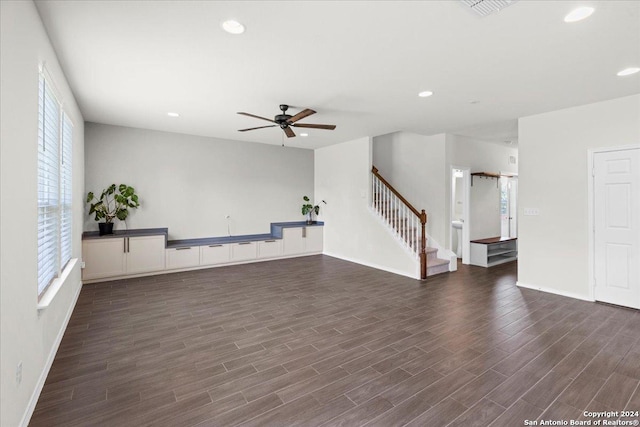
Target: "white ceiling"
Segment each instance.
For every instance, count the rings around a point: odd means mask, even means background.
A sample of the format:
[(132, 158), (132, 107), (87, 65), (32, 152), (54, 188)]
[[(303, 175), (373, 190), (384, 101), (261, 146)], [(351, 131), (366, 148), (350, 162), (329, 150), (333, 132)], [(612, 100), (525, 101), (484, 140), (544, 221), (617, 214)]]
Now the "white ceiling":
[[(486, 127), (498, 139), (511, 132), (518, 117), (639, 93), (640, 74), (622, 78), (615, 74), (627, 66), (640, 66), (640, 1), (547, 1), (521, 0), (498, 13), (481, 19), (458, 1), (62, 1), (45, 0), (36, 3), (86, 121), (280, 145), (283, 132), (277, 128), (241, 133), (236, 130), (269, 123), (236, 114), (239, 110), (270, 118), (279, 112), (278, 104), (288, 103), (293, 113), (308, 106), (319, 113), (300, 122), (337, 124), (336, 131), (310, 130), (310, 137), (285, 138), (286, 145), (315, 148), (366, 136), (374, 136), (401, 130), (428, 135), (447, 131), (486, 138)], [(596, 7), (593, 16), (581, 22), (566, 25), (562, 17), (580, 4)], [(234, 36), (221, 31), (220, 23), (232, 17), (247, 27), (244, 35)], [(416, 97), (421, 89), (435, 92), (431, 98)], [(169, 110), (182, 114), (177, 120), (167, 116)]]

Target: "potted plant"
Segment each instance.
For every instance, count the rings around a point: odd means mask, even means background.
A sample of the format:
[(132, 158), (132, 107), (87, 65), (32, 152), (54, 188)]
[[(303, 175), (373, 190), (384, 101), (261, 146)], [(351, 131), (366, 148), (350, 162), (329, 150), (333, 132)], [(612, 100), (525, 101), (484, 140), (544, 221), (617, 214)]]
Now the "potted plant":
[[(307, 216), (306, 220), (307, 224), (312, 224), (317, 222), (313, 220), (313, 214), (317, 215), (319, 214), (320, 206), (318, 205), (312, 205), (309, 198), (307, 196), (303, 196), (303, 199), (306, 203), (302, 205), (302, 214)], [(325, 200), (321, 201), (326, 204)]]
[(140, 206), (137, 195), (134, 188), (125, 184), (121, 184), (116, 188), (116, 184), (112, 185), (103, 190), (99, 198), (95, 197), (94, 192), (89, 192), (87, 195), (86, 203), (90, 204), (89, 216), (93, 214), (96, 221), (105, 220), (99, 224), (100, 235), (113, 234), (113, 220), (117, 218), (124, 221), (127, 217), (129, 213), (129, 208), (135, 209)]

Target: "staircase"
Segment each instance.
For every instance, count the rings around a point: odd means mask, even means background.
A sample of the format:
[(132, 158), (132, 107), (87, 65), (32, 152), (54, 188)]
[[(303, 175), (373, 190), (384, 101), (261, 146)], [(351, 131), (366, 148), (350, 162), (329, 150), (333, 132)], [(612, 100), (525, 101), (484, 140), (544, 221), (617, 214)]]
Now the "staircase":
[(426, 210), (418, 211), (392, 186), (378, 173), (378, 169), (373, 166), (372, 171), (372, 209), (385, 221), (401, 243), (420, 261), (420, 276), (423, 281), (427, 276), (431, 276), (449, 271), (449, 261), (437, 258), (438, 249), (427, 247), (425, 227), (427, 220)]

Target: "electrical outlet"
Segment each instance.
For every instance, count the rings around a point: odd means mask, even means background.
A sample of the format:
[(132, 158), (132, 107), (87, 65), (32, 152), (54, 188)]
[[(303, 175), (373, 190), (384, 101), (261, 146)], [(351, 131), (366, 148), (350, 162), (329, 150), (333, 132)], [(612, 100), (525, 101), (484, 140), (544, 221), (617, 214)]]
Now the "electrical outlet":
[(15, 380), (16, 378), (16, 385), (20, 385), (20, 384), (22, 380), (22, 373), (23, 365), (22, 361), (20, 361), (17, 366), (16, 369)]
[(85, 263), (83, 260), (81, 264), (81, 269), (84, 269), (85, 267)]

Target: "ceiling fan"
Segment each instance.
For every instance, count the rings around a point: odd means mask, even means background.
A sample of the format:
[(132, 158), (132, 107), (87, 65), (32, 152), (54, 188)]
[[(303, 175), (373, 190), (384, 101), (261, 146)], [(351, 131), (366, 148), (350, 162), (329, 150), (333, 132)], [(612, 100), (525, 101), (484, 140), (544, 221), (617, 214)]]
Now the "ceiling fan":
[(241, 132), (279, 126), (289, 138), (297, 136), (291, 128), (291, 127), (333, 130), (337, 127), (335, 125), (319, 124), (308, 124), (296, 123), (300, 120), (311, 115), (316, 113), (316, 111), (309, 109), (305, 109), (298, 113), (292, 116), (286, 113), (289, 107), (288, 105), (282, 104), (279, 107), (281, 111), (281, 114), (276, 115), (273, 120), (244, 112), (237, 112), (239, 114), (275, 123), (272, 125), (262, 126), (238, 130)]

